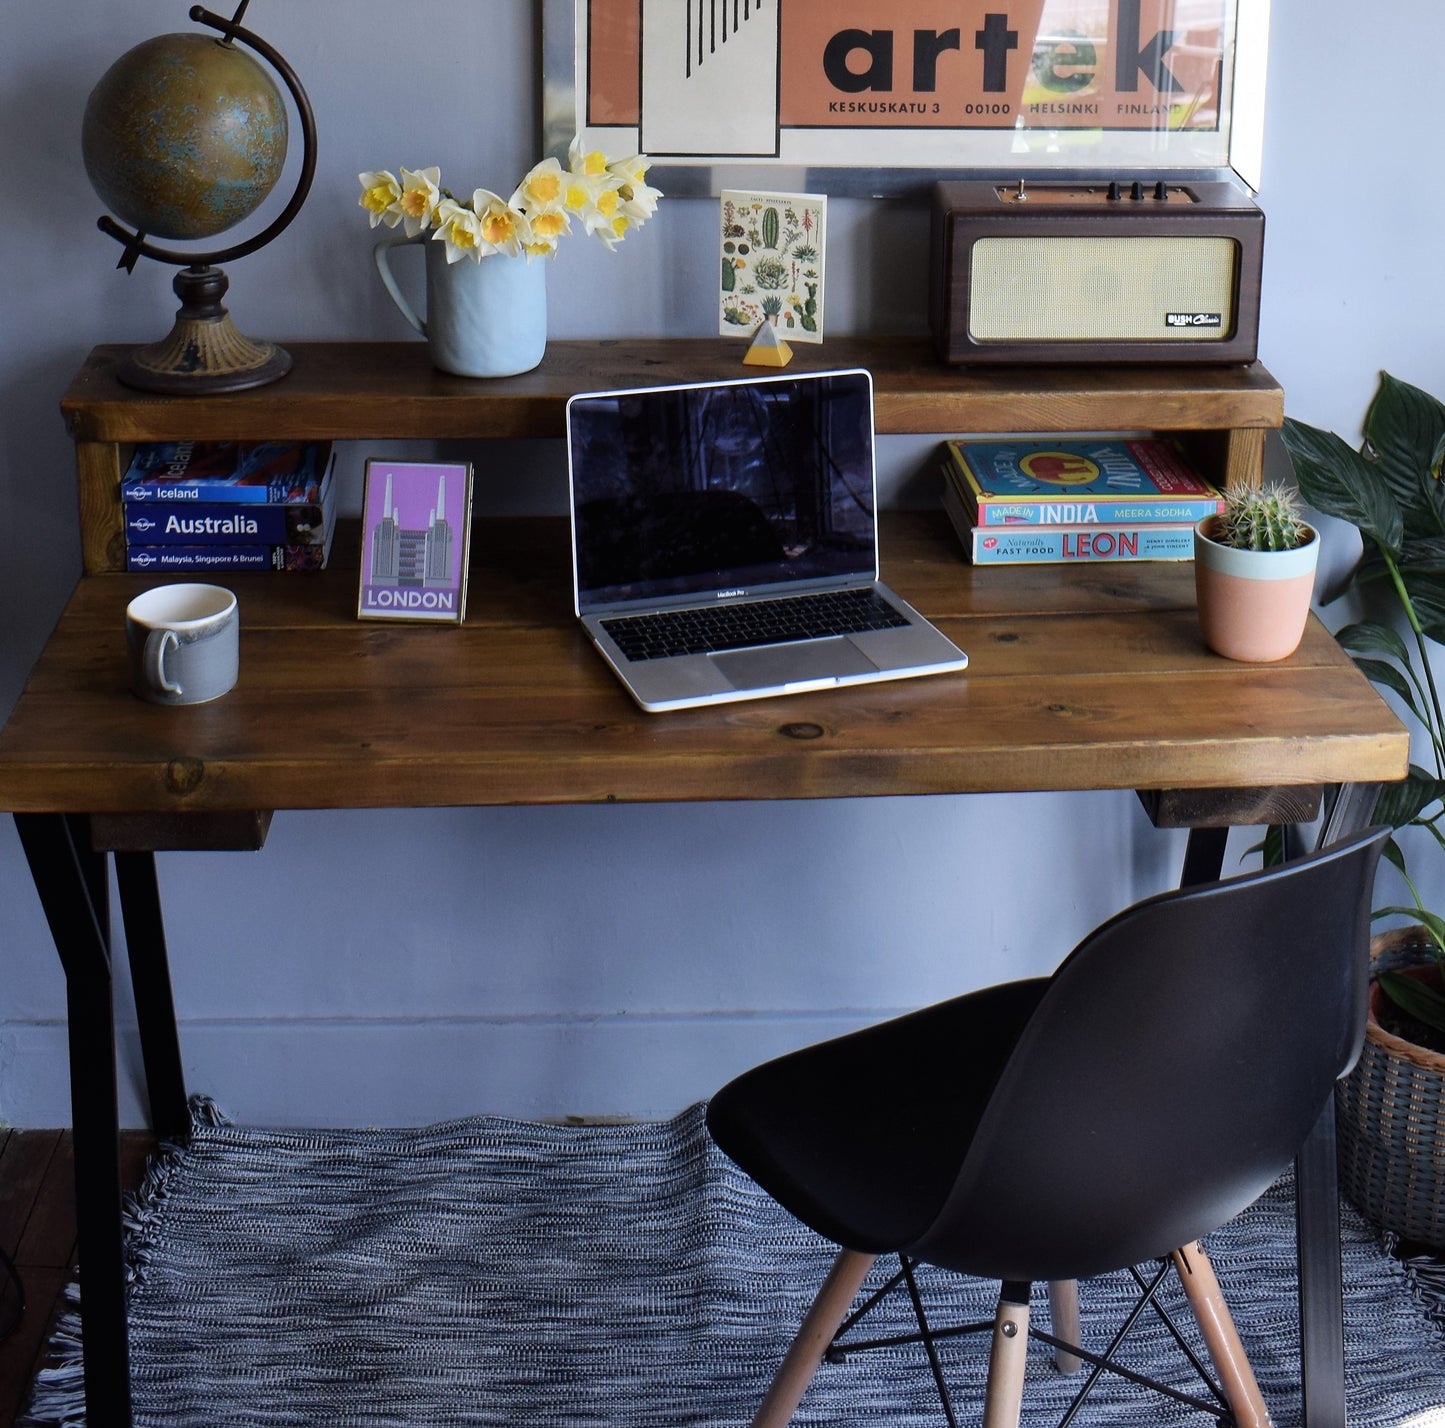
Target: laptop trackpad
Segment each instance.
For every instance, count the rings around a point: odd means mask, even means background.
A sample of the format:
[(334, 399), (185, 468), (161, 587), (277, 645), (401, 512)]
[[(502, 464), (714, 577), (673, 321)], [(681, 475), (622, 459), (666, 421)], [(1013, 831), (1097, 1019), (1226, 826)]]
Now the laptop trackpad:
[(708, 656), (714, 665), (736, 689), (766, 688), (794, 683), (875, 672), (879, 668), (848, 638), (840, 636), (774, 646), (722, 652)]

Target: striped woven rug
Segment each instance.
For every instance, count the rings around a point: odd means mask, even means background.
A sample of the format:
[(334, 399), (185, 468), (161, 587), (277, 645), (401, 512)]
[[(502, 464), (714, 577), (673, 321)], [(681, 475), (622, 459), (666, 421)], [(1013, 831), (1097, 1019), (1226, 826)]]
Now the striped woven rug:
[[(192, 1142), (159, 1158), (135, 1206), (130, 1242), (135, 1420), (138, 1428), (507, 1425), (625, 1428), (745, 1425), (833, 1252), (778, 1208), (709, 1144), (699, 1106), (666, 1123), (566, 1127), (484, 1118), (403, 1131), (262, 1130), (229, 1124), (200, 1102)], [(1419, 1287), (1348, 1209), (1344, 1226), (1350, 1428), (1445, 1425), (1445, 1333), (1429, 1318)], [(1300, 1422), (1291, 1190), (1283, 1184), (1207, 1243), (1279, 1428)], [(935, 1428), (943, 1420), (921, 1349), (906, 1346), (822, 1367), (794, 1421), (801, 1428), (861, 1424)], [(1106, 1378), (1083, 1421), (1122, 1424), (1207, 1424), (1205, 1416)], [(38, 1383), (30, 1423), (82, 1423), (74, 1323), (59, 1345), (69, 1355)], [(978, 1421), (986, 1341), (972, 1335), (945, 1348), (946, 1367), (965, 1421)], [(989, 1318), (993, 1286), (942, 1274), (925, 1277), (922, 1291), (940, 1316)], [(1036, 1345), (1027, 1388), (1025, 1422), (1056, 1421), (1075, 1389)], [(1130, 1295), (1125, 1276), (1109, 1276), (1082, 1286), (1086, 1345), (1098, 1345)], [(1132, 1361), (1158, 1376), (1188, 1382), (1178, 1352), (1148, 1315), (1137, 1332)], [(906, 1300), (890, 1320), (907, 1327)]]

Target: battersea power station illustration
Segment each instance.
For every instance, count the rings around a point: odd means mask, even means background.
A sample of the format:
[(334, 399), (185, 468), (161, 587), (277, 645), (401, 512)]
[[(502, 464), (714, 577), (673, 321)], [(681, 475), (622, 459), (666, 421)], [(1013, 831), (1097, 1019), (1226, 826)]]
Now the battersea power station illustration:
[(438, 474), (436, 503), (430, 510), (428, 524), (423, 528), (407, 528), (400, 523), (393, 500), (393, 474), (386, 474), (383, 514), (372, 535), (372, 584), (405, 587), (436, 588), (450, 585), (454, 533), (445, 513), (445, 472)]
[(368, 471), (361, 614), (390, 615), (413, 618), (460, 619), (464, 597), (465, 520), (467, 472), (465, 466), (371, 462)]

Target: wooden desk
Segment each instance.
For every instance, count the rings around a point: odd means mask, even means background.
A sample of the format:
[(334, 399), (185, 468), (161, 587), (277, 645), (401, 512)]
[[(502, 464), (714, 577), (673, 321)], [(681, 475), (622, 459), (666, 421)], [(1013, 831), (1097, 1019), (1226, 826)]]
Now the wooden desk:
[[(355, 535), (337, 537), (342, 566), (318, 576), (240, 576), (241, 681), (221, 702), (183, 710), (145, 705), (126, 690), (122, 609), (153, 577), (125, 576), (118, 476), (134, 442), (173, 439), (558, 437), (571, 391), (741, 375), (737, 343), (705, 338), (679, 342), (555, 342), (537, 372), (480, 384), (435, 372), (421, 343), (295, 343), (286, 380), (250, 393), (178, 399), (128, 392), (113, 376), (120, 348), (97, 348), (61, 401), (75, 443), (85, 573), (0, 738), (0, 806), (14, 815), (67, 975), (79, 1227), (86, 1274), (85, 1382), (91, 1428), (129, 1422), (107, 876), (114, 853), (153, 1119), (162, 1133), (184, 1133), (186, 1103), (152, 851), (163, 848), (259, 846), (274, 809), (825, 797), (1037, 790), (1138, 789), (1156, 823), (1192, 828), (1185, 880), (1217, 876), (1228, 825), (1310, 818), (1326, 785), (1368, 786), (1404, 776), (1408, 735), (1317, 623), (1291, 659), (1270, 668), (1235, 665), (1206, 653), (1198, 633), (1189, 565), (969, 568), (941, 513), (884, 519), (884, 577), (972, 655), (968, 673), (657, 716), (641, 714), (588, 645), (570, 611), (566, 535), (560, 522), (479, 523), (467, 624), (439, 629), (356, 622)], [(880, 432), (1152, 430), (1176, 434), (1217, 480), (1258, 482), (1265, 434), (1283, 419), (1283, 393), (1262, 366), (960, 371), (939, 366), (922, 338), (835, 338), (794, 355), (797, 370), (860, 365), (873, 371)], [(1342, 1428), (1345, 1407), (1331, 1114), (1299, 1165), (1306, 1407), (1311, 1428)], [(1373, 801), (1341, 802), (1341, 828)]]
[[(122, 637), (124, 604), (155, 577), (120, 575), (81, 580), (0, 740), (0, 801), (11, 811), (192, 818), (262, 809), (667, 801), (1126, 788), (1193, 791), (1192, 813), (1165, 822), (1230, 824), (1301, 815), (1300, 797), (1326, 783), (1393, 781), (1406, 771), (1405, 732), (1328, 634), (1314, 621), (1297, 655), (1277, 666), (1240, 666), (1207, 653), (1198, 633), (1189, 563), (971, 568), (941, 512), (884, 514), (884, 578), (972, 656), (968, 672), (654, 717), (636, 711), (572, 618), (565, 525), (555, 520), (480, 522), (473, 536), (474, 571), (465, 626), (440, 628), (357, 621), (355, 566), (313, 575), (232, 577), (242, 613), (241, 680), (227, 697), (209, 706), (163, 709), (136, 700), (126, 689)], [(1283, 801), (1246, 806), (1240, 790), (1280, 789)], [(1220, 806), (1211, 814), (1199, 790), (1219, 790)]]
[[(638, 712), (583, 636), (569, 609), (565, 528), (557, 521), (483, 523), (476, 533), (470, 616), (465, 626), (439, 629), (356, 622), (356, 572), (235, 578), (242, 616), (241, 677), (235, 690), (213, 705), (167, 709), (137, 701), (126, 689), (122, 609), (150, 578), (115, 575), (82, 579), (0, 739), (0, 806), (13, 810), (67, 971), (81, 1244), (86, 1270), (86, 1373), (92, 1425), (128, 1422), (113, 1020), (103, 849), (115, 852), (154, 1121), (164, 1133), (184, 1131), (185, 1096), (151, 849), (258, 844), (272, 809), (780, 798), (1116, 788), (1140, 788), (1158, 822), (1216, 826), (1309, 816), (1320, 785), (1398, 779), (1407, 768), (1407, 734), (1322, 628), (1313, 621), (1299, 653), (1276, 667), (1237, 666), (1206, 653), (1197, 630), (1189, 565), (973, 569), (965, 563), (941, 513), (884, 519), (884, 576), (972, 655), (968, 673), (656, 716)], [(1302, 1161), (1301, 1183), (1315, 1209), (1302, 1231), (1310, 1423), (1343, 1425), (1337, 1222), (1329, 1115), (1310, 1171)], [(1193, 872), (1217, 876), (1222, 845)]]

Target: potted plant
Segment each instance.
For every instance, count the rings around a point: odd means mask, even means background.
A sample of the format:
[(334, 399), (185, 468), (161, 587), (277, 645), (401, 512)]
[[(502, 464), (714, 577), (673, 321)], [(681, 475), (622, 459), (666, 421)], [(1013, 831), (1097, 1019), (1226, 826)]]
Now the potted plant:
[[(1376, 822), (1417, 830), (1425, 854), (1445, 852), (1445, 721), (1431, 660), (1432, 646), (1445, 640), (1445, 490), (1440, 481), (1445, 452), (1445, 406), (1432, 396), (1384, 373), (1365, 420), (1363, 446), (1357, 451), (1334, 434), (1288, 419), (1282, 433), (1303, 498), (1318, 511), (1347, 520), (1361, 532), (1363, 555), (1342, 588), (1374, 592), (1385, 602), (1384, 618), (1349, 624), (1335, 636), (1375, 685), (1391, 692), (1419, 727), (1430, 766), (1413, 764), (1405, 781), (1384, 787), (1376, 807)], [(1413, 923), (1375, 938), (1371, 1007), (1363, 1056), (1337, 1095), (1342, 1185), (1348, 1197), (1377, 1222), (1410, 1240), (1441, 1248), (1445, 1240), (1445, 920), (1428, 908), (1397, 841), (1392, 838), (1385, 855), (1402, 875), (1413, 905), (1380, 907), (1375, 916), (1408, 915)]]
[(1319, 542), (1316, 532), (1305, 520), (1292, 490), (1273, 484), (1262, 488), (1232, 487), (1227, 490), (1225, 510), (1198, 523), (1195, 532), (1195, 581), (1200, 624), (1206, 644), (1217, 653), (1238, 661), (1269, 662), (1291, 655), (1303, 635), (1312, 597)]

